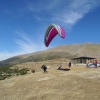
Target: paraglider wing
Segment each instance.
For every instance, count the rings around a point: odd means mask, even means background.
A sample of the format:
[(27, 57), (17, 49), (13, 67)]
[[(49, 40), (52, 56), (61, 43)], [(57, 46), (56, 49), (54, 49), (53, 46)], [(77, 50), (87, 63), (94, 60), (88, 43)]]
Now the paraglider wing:
[(65, 33), (64, 29), (57, 25), (54, 24), (50, 25), (47, 29), (45, 34), (44, 41), (45, 45), (48, 47), (53, 38), (58, 34), (59, 34), (61, 38), (65, 38)]

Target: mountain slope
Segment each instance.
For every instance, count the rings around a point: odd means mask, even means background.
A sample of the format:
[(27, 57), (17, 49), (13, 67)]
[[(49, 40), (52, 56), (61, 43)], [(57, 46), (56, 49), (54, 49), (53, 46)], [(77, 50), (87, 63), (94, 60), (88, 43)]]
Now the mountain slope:
[(68, 45), (63, 45), (53, 48), (43, 51), (33, 53), (29, 54), (22, 55), (10, 58), (5, 60), (1, 62), (0, 61), (0, 66), (3, 66), (8, 65), (21, 63), (28, 62), (35, 62), (47, 60), (62, 58), (65, 58), (70, 59), (74, 57), (83, 56), (89, 56), (94, 57), (98, 59), (100, 59), (100, 52), (99, 54), (100, 50), (100, 44), (86, 43), (82, 44), (78, 44)]

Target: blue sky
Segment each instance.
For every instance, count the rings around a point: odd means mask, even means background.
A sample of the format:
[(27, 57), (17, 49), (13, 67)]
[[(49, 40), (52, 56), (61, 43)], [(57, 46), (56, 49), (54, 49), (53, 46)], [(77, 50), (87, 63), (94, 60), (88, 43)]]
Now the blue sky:
[[(55, 47), (61, 45), (66, 45), (71, 44), (91, 42), (94, 43), (100, 43), (100, 0), (0, 0), (0, 60), (2, 60), (18, 55), (22, 54), (26, 54), (44, 50)], [(47, 28), (52, 23), (56, 24), (64, 28), (64, 29), (66, 33), (66, 38), (64, 39), (60, 38), (59, 34), (54, 38), (49, 47), (45, 47), (44, 42), (44, 35)]]

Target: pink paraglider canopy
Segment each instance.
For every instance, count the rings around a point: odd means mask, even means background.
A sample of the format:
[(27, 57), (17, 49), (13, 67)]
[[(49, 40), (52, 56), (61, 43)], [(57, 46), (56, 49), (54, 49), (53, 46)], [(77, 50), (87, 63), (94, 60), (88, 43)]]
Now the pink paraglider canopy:
[(57, 25), (53, 24), (49, 26), (46, 31), (44, 41), (45, 45), (48, 47), (53, 38), (58, 34), (59, 34), (61, 38), (65, 38), (65, 33), (64, 29)]

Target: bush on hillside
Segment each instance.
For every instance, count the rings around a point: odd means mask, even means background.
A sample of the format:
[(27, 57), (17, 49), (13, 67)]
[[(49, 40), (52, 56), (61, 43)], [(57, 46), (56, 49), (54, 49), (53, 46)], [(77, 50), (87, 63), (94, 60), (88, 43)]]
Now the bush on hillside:
[(35, 73), (35, 70), (32, 70), (32, 73)]
[[(31, 71), (27, 68), (24, 68), (19, 70), (18, 68), (13, 68), (15, 69), (11, 68), (13, 66), (7, 66), (5, 67), (0, 67), (0, 80), (3, 80), (9, 77), (13, 76), (24, 75), (28, 73), (28, 71)], [(33, 74), (35, 71), (36, 70), (32, 70)]]

